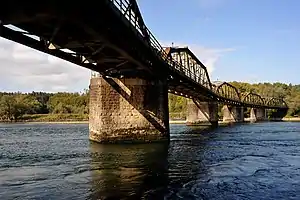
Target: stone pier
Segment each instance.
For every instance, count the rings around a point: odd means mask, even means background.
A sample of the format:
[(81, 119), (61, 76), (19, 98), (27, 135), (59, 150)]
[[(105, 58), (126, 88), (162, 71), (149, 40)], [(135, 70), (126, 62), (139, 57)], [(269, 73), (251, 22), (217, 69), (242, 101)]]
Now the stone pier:
[(217, 126), (218, 124), (218, 104), (215, 102), (198, 102), (194, 100), (190, 99), (188, 99), (187, 106), (187, 125), (208, 125)]
[(266, 114), (266, 110), (263, 108), (251, 108), (250, 113), (250, 121), (263, 121), (267, 119)]
[(224, 105), (222, 109), (223, 115), (223, 122), (243, 122), (244, 120), (244, 111), (243, 107)]
[(126, 78), (120, 79), (112, 78), (99, 77), (90, 79), (89, 130), (90, 134), (89, 136), (90, 140), (102, 143), (111, 143), (128, 142), (132, 143), (137, 142), (151, 142), (167, 140), (169, 139), (169, 124), (168, 101), (168, 91), (166, 81), (152, 81), (136, 78)]

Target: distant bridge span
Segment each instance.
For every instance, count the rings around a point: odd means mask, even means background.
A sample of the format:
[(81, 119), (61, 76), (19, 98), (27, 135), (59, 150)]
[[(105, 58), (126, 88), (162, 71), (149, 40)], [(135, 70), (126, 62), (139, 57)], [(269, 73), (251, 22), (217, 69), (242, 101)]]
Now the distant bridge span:
[[(123, 104), (118, 99), (113, 102), (118, 102), (109, 116), (118, 116), (118, 120), (115, 119), (117, 127), (124, 127), (117, 130), (125, 134), (124, 130), (133, 129), (138, 132), (141, 127), (147, 127), (152, 130), (158, 130), (165, 137), (169, 129), (167, 124), (165, 95), (167, 91), (201, 102), (218, 102), (232, 106), (268, 109), (287, 110), (288, 106), (283, 100), (274, 98), (264, 99), (258, 94), (251, 93), (243, 95), (235, 87), (228, 83), (212, 83), (206, 68), (196, 56), (186, 47), (179, 48), (171, 47), (163, 48), (146, 26), (135, 0), (108, 0), (79, 2), (74, 1), (70, 4), (59, 4), (55, 1), (39, 1), (31, 4), (26, 1), (10, 0), (0, 8), (0, 36), (16, 42), (98, 72), (102, 75), (103, 81), (91, 83), (91, 89), (96, 90), (92, 84), (97, 84), (107, 89), (96, 91), (91, 97), (92, 102), (96, 99), (96, 104), (104, 104), (104, 99), (100, 101), (97, 95), (106, 95), (101, 91), (110, 91), (107, 87), (111, 87), (122, 96), (138, 114), (131, 113), (131, 117), (135, 115), (139, 122), (137, 126), (131, 124), (128, 129), (126, 123), (119, 120), (124, 113), (114, 114), (115, 110), (122, 109)], [(95, 113), (90, 114), (90, 130), (93, 135), (91, 139), (101, 141), (97, 123), (100, 119), (102, 130), (110, 121), (105, 117), (94, 117), (100, 113), (108, 110), (100, 110), (99, 105), (90, 109)], [(156, 98), (155, 103), (151, 103), (147, 98)], [(136, 94), (144, 96), (140, 100)], [(126, 91), (125, 86), (131, 90), (131, 92)], [(129, 107), (125, 102), (124, 109)], [(143, 104), (137, 103), (138, 98)], [(110, 86), (105, 85), (107, 82)]]

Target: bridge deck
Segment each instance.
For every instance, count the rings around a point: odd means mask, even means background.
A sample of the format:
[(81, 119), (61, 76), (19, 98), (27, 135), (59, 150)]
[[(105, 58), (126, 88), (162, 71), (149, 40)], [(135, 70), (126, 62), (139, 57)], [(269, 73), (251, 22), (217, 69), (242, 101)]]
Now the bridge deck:
[[(61, 58), (82, 66), (99, 72), (104, 75), (115, 77), (134, 77), (138, 76), (146, 79), (161, 78), (168, 78), (169, 86), (170, 91), (187, 97), (196, 98), (200, 100), (212, 100), (224, 102), (235, 105), (240, 105), (256, 107), (267, 107), (272, 108), (285, 107), (280, 102), (276, 105), (269, 105), (229, 98), (216, 92), (210, 82), (205, 66), (188, 50), (182, 51), (173, 51), (168, 54), (160, 45), (145, 25), (139, 11), (135, 0), (109, 0), (77, 2), (75, 1), (70, 4), (64, 4), (54, 1), (38, 1), (31, 4), (26, 1), (20, 1), (12, 0), (7, 2), (5, 6), (1, 6), (0, 11), (0, 18), (1, 22), (0, 35), (3, 37)], [(27, 31), (26, 32), (8, 28), (6, 27), (10, 24)], [(202, 69), (207, 73), (200, 76), (199, 74)], [(209, 84), (202, 84), (205, 77)], [(182, 61), (183, 56), (190, 60)]]

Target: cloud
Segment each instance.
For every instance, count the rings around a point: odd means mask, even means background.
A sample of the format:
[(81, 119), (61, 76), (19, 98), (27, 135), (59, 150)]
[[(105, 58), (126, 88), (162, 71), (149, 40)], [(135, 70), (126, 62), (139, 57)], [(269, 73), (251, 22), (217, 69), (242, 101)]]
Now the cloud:
[[(206, 67), (209, 74), (210, 75), (212, 74), (215, 69), (217, 65), (217, 63), (223, 55), (229, 52), (235, 51), (237, 49), (235, 48), (214, 48), (206, 47), (194, 44), (190, 45), (182, 43), (175, 43), (172, 45), (180, 47), (188, 47), (196, 56)], [(168, 42), (162, 42), (163, 46), (168, 47), (166, 46), (171, 46), (172, 43)]]
[(24, 92), (37, 91), (44, 91), (51, 92), (68, 91), (72, 92), (77, 91), (79, 92), (88, 87), (90, 75), (90, 70), (84, 68), (52, 56), (40, 52), (22, 45), (0, 38), (0, 91), (20, 91)]
[[(90, 76), (90, 70), (84, 68), (52, 56), (42, 53), (38, 51), (5, 39), (0, 38), (0, 91), (19, 91), (23, 92), (38, 91), (54, 92), (65, 91), (73, 92), (75, 91), (79, 92), (86, 88), (88, 88)], [(207, 68), (210, 75), (214, 71), (220, 58), (226, 53), (236, 50), (233, 48), (209, 48), (198, 45), (187, 45), (183, 43), (175, 43), (174, 46), (188, 46)], [(171, 42), (163, 42), (164, 46), (171, 46)]]

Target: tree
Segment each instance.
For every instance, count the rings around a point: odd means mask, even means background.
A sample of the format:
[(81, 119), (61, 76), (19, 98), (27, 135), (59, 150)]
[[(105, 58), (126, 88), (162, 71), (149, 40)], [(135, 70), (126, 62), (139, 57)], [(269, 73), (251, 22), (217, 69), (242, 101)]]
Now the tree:
[(14, 109), (15, 101), (13, 97), (14, 96), (6, 95), (2, 95), (0, 101), (0, 118), (3, 120), (13, 120), (14, 113)]

